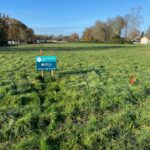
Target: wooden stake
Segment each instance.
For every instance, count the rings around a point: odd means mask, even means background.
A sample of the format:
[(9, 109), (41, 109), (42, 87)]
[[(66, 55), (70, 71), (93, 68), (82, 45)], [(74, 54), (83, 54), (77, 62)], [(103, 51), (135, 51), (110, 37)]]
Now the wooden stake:
[[(41, 75), (43, 79), (44, 76), (44, 71), (41, 71)], [(40, 48), (40, 54), (42, 57), (43, 52)]]
[(42, 57), (43, 52), (40, 48), (40, 54)]
[(41, 76), (44, 77), (44, 73), (45, 72), (41, 71)]
[(51, 75), (53, 78), (54, 74), (54, 71), (51, 71)]

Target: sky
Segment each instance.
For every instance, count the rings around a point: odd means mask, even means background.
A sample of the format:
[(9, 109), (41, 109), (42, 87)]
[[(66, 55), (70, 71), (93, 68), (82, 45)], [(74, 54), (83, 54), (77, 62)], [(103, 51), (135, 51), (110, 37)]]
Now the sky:
[(129, 12), (130, 12), (131, 8), (137, 7), (141, 7), (142, 9), (143, 22), (141, 25), (141, 30), (143, 31), (150, 26), (150, 0), (0, 0), (0, 12), (7, 14), (11, 17), (17, 19), (21, 21), (30, 27), (33, 28), (36, 34), (52, 34), (56, 35), (63, 34), (68, 35), (74, 32), (76, 32), (81, 35), (86, 27), (93, 26), (96, 20), (100, 20), (105, 21), (109, 17), (114, 17), (117, 15), (123, 16)]

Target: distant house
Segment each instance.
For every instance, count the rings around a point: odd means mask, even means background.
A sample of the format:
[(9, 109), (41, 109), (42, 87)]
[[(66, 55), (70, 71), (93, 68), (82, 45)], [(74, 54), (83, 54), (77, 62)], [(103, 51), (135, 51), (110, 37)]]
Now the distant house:
[(50, 40), (46, 40), (46, 43), (68, 43), (68, 41), (66, 40), (59, 40), (61, 41), (57, 40), (52, 40), (48, 39)]
[(47, 43), (57, 43), (57, 40), (53, 40), (49, 39), (48, 38)]
[(47, 41), (45, 40), (36, 40), (37, 45), (38, 44), (47, 43)]
[(139, 44), (141, 40), (141, 36), (138, 36), (136, 37), (132, 40), (130, 41), (134, 44)]
[(8, 41), (8, 45), (15, 45), (20, 44), (20, 41)]
[(144, 36), (145, 37), (141, 38), (141, 44), (150, 44), (150, 39), (148, 39), (148, 38)]

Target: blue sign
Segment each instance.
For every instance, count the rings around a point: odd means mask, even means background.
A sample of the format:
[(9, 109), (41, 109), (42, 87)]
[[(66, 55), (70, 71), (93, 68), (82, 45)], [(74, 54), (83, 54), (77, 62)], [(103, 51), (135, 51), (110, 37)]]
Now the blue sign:
[(57, 57), (55, 56), (37, 56), (36, 59), (36, 67), (37, 71), (50, 71), (58, 69), (57, 68), (57, 62), (56, 64), (57, 60)]

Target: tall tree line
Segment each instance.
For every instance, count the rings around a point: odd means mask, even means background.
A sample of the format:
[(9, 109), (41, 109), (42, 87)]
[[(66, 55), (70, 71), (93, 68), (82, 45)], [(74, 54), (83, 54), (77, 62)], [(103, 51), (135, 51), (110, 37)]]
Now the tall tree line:
[(0, 13), (0, 45), (8, 44), (7, 43), (7, 41), (17, 41), (26, 43), (29, 42), (33, 41), (34, 37), (34, 31), (30, 28), (20, 21), (9, 17), (7, 15), (3, 14)]
[(82, 38), (85, 41), (89, 42), (93, 41), (104, 42), (109, 42), (114, 41), (115, 43), (118, 39), (118, 41), (122, 41), (122, 39), (126, 39), (128, 41), (135, 40), (133, 39), (139, 36), (140, 36), (140, 26), (142, 18), (141, 15), (141, 8), (134, 8), (129, 13), (124, 16), (117, 16), (113, 18), (108, 18), (107, 21), (96, 21), (96, 24), (95, 22), (94, 26), (86, 28), (83, 33)]

